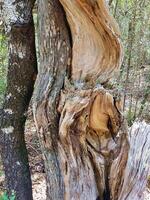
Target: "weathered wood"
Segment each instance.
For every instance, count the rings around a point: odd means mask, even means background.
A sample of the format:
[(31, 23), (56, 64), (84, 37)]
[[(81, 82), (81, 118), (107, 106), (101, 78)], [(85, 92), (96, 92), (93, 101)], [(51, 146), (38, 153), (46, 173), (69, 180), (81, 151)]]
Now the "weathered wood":
[[(122, 114), (122, 105), (120, 97), (112, 91), (109, 91), (101, 85), (107, 81), (120, 66), (123, 57), (118, 28), (115, 22), (109, 14), (106, 6), (103, 0), (60, 0), (66, 14), (71, 31), (72, 41), (70, 41), (69, 27), (65, 20), (65, 16), (62, 8), (58, 0), (51, 0), (47, 1), (39, 1), (39, 33), (40, 65), (39, 74), (37, 80), (34, 101), (34, 116), (41, 144), (44, 157), (47, 177), (47, 199), (57, 200), (61, 199), (70, 200), (94, 200), (98, 199), (103, 200), (121, 200), (122, 196), (125, 192), (123, 184), (126, 179), (127, 170), (129, 165), (128, 160), (132, 152), (131, 142), (128, 137), (128, 132), (125, 120)], [(71, 45), (72, 43), (72, 56), (70, 55)]]
[[(104, 199), (109, 197), (109, 185), (108, 180), (109, 172), (109, 168), (116, 153), (119, 149), (120, 145), (119, 139), (115, 142), (115, 138), (121, 125), (121, 115), (117, 108), (115, 108), (112, 96), (103, 88), (94, 88), (96, 89), (68, 91), (64, 105), (62, 110), (59, 108), (61, 112), (61, 116), (59, 126), (59, 134), (60, 138), (59, 145), (59, 152), (60, 156), (59, 161), (61, 164), (61, 168), (63, 173), (65, 189), (65, 193), (66, 195), (64, 199), (98, 199), (96, 198)], [(109, 121), (110, 127), (107, 126)], [(95, 112), (95, 105), (97, 110)]]
[(57, 109), (59, 102), (60, 92), (63, 87), (66, 74), (69, 73), (69, 63), (71, 58), (70, 49), (70, 38), (65, 17), (64, 12), (58, 0), (39, 0), (38, 3), (39, 27), (39, 49), (40, 57), (39, 72), (37, 78), (34, 96), (33, 103), (34, 117), (39, 135), (43, 156), (45, 161), (45, 165), (47, 184), (47, 198), (53, 200), (62, 200), (64, 194), (64, 190), (63, 177), (61, 174), (60, 166), (58, 158), (58, 135), (59, 129), (58, 125), (59, 121), (59, 115)]
[[(113, 72), (119, 67), (122, 59), (122, 51), (119, 36), (118, 28), (114, 21), (110, 16), (106, 7), (104, 1), (65, 1), (61, 0), (61, 2), (64, 7), (71, 30), (73, 40), (71, 74), (71, 79), (73, 83), (72, 89), (69, 88), (68, 91), (63, 94), (63, 99), (66, 94), (66, 100), (60, 103), (62, 107), (59, 130), (60, 138), (59, 147), (60, 145), (60, 161), (64, 174), (63, 173), (64, 180), (66, 199), (96, 199), (99, 197), (100, 199), (109, 198), (110, 193), (108, 177), (109, 175), (109, 170), (114, 154), (118, 147), (114, 140), (121, 126), (121, 108), (117, 108), (117, 102), (109, 92), (102, 88), (100, 88), (95, 84), (105, 82), (111, 77)], [(67, 172), (65, 171), (65, 167), (67, 167)], [(65, 87), (69, 87), (66, 83)]]
[(28, 200), (32, 199), (32, 188), (29, 167), (28, 160), (27, 151), (24, 138), (24, 128), (26, 117), (26, 113), (33, 90), (36, 72), (36, 52), (35, 48), (34, 27), (32, 16), (32, 8), (34, 4), (34, 1), (13, 1), (5, 0), (4, 3), (4, 18), (6, 27), (6, 31), (8, 35), (8, 47), (9, 53), (7, 82), (7, 86), (5, 98), (3, 107), (0, 119), (0, 138), (1, 152), (5, 173), (6, 183), (8, 194), (11, 195), (12, 191), (15, 195), (17, 200)]
[(147, 179), (149, 171), (150, 161), (150, 125), (149, 125), (144, 122), (135, 122), (131, 128), (129, 133), (128, 140), (129, 138), (130, 151), (129, 149), (127, 164), (124, 171), (124, 175), (120, 194), (118, 200), (131, 200), (129, 199), (138, 200), (142, 200), (144, 199), (143, 194), (143, 190), (144, 192), (147, 183)]
[(114, 71), (118, 70), (122, 61), (122, 49), (119, 37), (120, 33), (117, 25), (113, 18), (109, 14), (107, 7), (104, 0), (71, 0), (73, 1), (67, 0), (60, 0), (65, 10), (67, 17), (71, 30), (73, 42), (72, 70), (72, 78), (74, 82), (86, 82), (86, 86), (89, 84), (95, 87), (95, 82), (99, 83), (103, 83), (107, 81), (112, 76)]

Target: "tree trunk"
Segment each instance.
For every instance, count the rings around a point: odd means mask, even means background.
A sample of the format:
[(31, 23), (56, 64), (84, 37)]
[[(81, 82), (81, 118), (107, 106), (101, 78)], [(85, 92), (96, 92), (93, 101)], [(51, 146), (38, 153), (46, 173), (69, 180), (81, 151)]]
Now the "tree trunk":
[(58, 0), (51, 0), (47, 1), (38, 1), (39, 27), (39, 46), (40, 62), (39, 71), (36, 84), (34, 99), (34, 112), (35, 120), (37, 127), (41, 144), (43, 154), (45, 162), (45, 166), (47, 183), (47, 187), (48, 199), (57, 200), (61, 200), (64, 195), (64, 189), (63, 178), (61, 172), (58, 154), (59, 120), (59, 114), (57, 110), (58, 104), (59, 104), (60, 92), (63, 87), (66, 74), (69, 73), (69, 63), (71, 59), (70, 48), (70, 41), (69, 34), (65, 17), (63, 10)]
[(0, 129), (1, 137), (1, 152), (5, 173), (7, 190), (9, 197), (13, 192), (15, 195), (17, 200), (28, 200), (32, 199), (32, 188), (29, 167), (28, 160), (27, 151), (24, 138), (24, 128), (26, 117), (26, 113), (32, 93), (33, 89), (36, 72), (36, 53), (35, 49), (34, 26), (32, 16), (32, 8), (35, 1), (14, 1), (12, 2), (8, 1), (4, 1), (4, 17), (6, 26), (6, 30), (8, 35), (8, 47), (9, 53), (7, 83), (7, 89), (4, 103), (1, 115)]
[(114, 0), (109, 0), (108, 5), (111, 6), (111, 5), (113, 1)]
[(118, 4), (119, 4), (119, 0), (116, 0), (114, 11), (114, 12), (113, 16), (116, 17)]
[(125, 79), (124, 94), (124, 106), (123, 110), (125, 110), (126, 104), (126, 100), (128, 88), (129, 79), (130, 71), (132, 60), (132, 54), (134, 42), (135, 36), (136, 20), (137, 12), (138, 2), (139, 1), (135, 0), (133, 2), (133, 10), (129, 24), (128, 33), (128, 38), (127, 55), (127, 60), (126, 75)]
[[(47, 1), (39, 1), (39, 39), (40, 61), (39, 73), (37, 79), (34, 97), (34, 117), (40, 140), (45, 163), (47, 182), (47, 199), (57, 200), (61, 199), (70, 200), (94, 200), (98, 199), (103, 200), (131, 200), (131, 196), (135, 194), (137, 200), (141, 199), (140, 193), (145, 185), (149, 157), (146, 151), (148, 144), (146, 138), (148, 137), (150, 128), (145, 124), (138, 130), (143, 130), (143, 135), (145, 143), (140, 143), (138, 139), (140, 134), (134, 134), (135, 130), (133, 127), (133, 135), (130, 140), (125, 120), (122, 115), (122, 105), (120, 95), (113, 91), (109, 91), (102, 86), (112, 77), (114, 72), (120, 68), (123, 55), (120, 41), (118, 28), (114, 20), (109, 14), (106, 6), (103, 0), (60, 0), (63, 10), (58, 0), (49, 0)], [(131, 167), (130, 159), (138, 159), (138, 152), (134, 149), (135, 145), (140, 147), (143, 154), (143, 161), (140, 165), (140, 179), (138, 179), (138, 171), (135, 175), (136, 163), (135, 161)], [(138, 187), (138, 193), (136, 185), (132, 181), (132, 179), (139, 182), (143, 177), (142, 187)], [(126, 188), (124, 183), (130, 181), (130, 186)], [(64, 8), (68, 23), (65, 21)]]

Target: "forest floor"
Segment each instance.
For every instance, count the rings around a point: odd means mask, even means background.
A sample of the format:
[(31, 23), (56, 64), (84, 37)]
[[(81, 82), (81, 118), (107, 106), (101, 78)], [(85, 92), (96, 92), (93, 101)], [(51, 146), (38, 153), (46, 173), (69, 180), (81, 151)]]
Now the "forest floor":
[[(33, 122), (32, 118), (29, 120), (27, 120), (25, 134), (26, 141), (29, 155), (29, 160), (32, 178), (33, 196), (33, 200), (46, 200), (46, 182), (45, 177), (44, 166), (39, 144), (37, 134), (36, 129)], [(3, 173), (0, 173), (0, 195), (3, 193), (4, 189), (4, 177)], [(144, 199), (142, 200), (150, 200), (150, 189), (147, 188), (144, 193)], [(1, 166), (0, 172), (2, 172), (2, 168)]]
[(26, 124), (25, 135), (26, 142), (29, 156), (30, 169), (31, 171), (32, 179), (33, 195), (33, 199), (36, 200), (46, 200), (46, 182), (45, 178), (44, 165), (41, 153), (40, 147), (36, 130), (34, 123), (31, 116), (30, 120), (27, 120)]

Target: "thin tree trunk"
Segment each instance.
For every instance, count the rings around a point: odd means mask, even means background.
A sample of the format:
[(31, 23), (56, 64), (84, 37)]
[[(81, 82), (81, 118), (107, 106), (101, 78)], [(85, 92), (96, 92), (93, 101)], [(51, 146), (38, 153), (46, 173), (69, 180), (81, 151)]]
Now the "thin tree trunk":
[(133, 123), (133, 115), (132, 111), (133, 101), (133, 96), (131, 93), (130, 96), (129, 108), (127, 116), (128, 118), (128, 123), (130, 127)]
[(4, 17), (6, 26), (6, 30), (8, 35), (8, 46), (9, 54), (7, 82), (7, 87), (5, 99), (1, 115), (0, 128), (1, 138), (0, 142), (1, 146), (1, 152), (5, 173), (6, 183), (8, 194), (11, 195), (12, 191), (15, 195), (17, 200), (28, 200), (32, 199), (32, 188), (29, 167), (28, 160), (27, 151), (24, 138), (24, 128), (26, 117), (26, 113), (32, 93), (35, 79), (36, 71), (36, 53), (35, 49), (34, 26), (32, 16), (32, 8), (34, 4), (34, 1), (14, 1), (12, 2), (8, 1), (4, 1)]
[(149, 84), (145, 90), (145, 93), (142, 101), (141, 104), (138, 115), (139, 119), (140, 118), (143, 112), (144, 108), (145, 105), (150, 95), (149, 92), (150, 85), (149, 87)]
[(137, 95), (135, 105), (134, 111), (133, 118), (134, 121), (137, 117), (137, 110), (139, 101), (139, 97)]
[(116, 17), (118, 5), (119, 4), (119, 0), (116, 0), (114, 11), (114, 15), (112, 16)]
[(113, 1), (114, 0), (109, 0), (108, 5), (111, 6), (111, 5)]
[(127, 65), (126, 74), (125, 83), (124, 92), (125, 90), (124, 95), (123, 110), (125, 110), (127, 93), (128, 89), (129, 76), (131, 64), (132, 58), (132, 53), (134, 41), (135, 31), (136, 22), (137, 10), (138, 1), (136, 0), (134, 0), (134, 4), (136, 5), (133, 5), (133, 14), (131, 15), (131, 19), (129, 23), (128, 36), (128, 40), (127, 55), (128, 56), (127, 61)]

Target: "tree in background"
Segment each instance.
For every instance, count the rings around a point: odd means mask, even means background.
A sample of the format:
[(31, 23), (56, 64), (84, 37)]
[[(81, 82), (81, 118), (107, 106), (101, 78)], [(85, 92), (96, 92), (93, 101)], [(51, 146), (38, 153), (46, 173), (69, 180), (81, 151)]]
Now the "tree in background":
[(150, 73), (150, 69), (149, 64), (150, 66), (149, 57), (150, 57), (149, 44), (150, 17), (149, 8), (150, 10), (150, 1), (148, 0), (139, 1), (135, 0), (115, 0), (111, 2), (111, 9), (112, 13), (116, 16), (117, 21), (118, 21), (122, 31), (122, 39), (124, 43), (125, 54), (125, 58), (121, 70), (121, 74), (120, 79), (117, 83), (117, 87), (121, 87), (124, 92), (124, 110), (125, 110), (129, 125), (131, 126), (136, 118), (144, 118), (149, 121), (148, 112), (149, 114), (149, 98), (150, 100), (149, 92), (150, 90), (148, 74)]
[(8, 66), (7, 85), (5, 98), (2, 111), (1, 110), (0, 127), (1, 127), (0, 132), (1, 136), (0, 140), (1, 148), (1, 153), (5, 170), (6, 182), (9, 196), (12, 192), (16, 194), (16, 199), (24, 200), (24, 199), (28, 200), (32, 199), (32, 190), (30, 174), (28, 162), (28, 157), (24, 137), (24, 128), (26, 117), (26, 112), (28, 108), (29, 102), (32, 95), (35, 78), (36, 71), (36, 58), (35, 41), (34, 28), (32, 16), (32, 9), (35, 1), (11, 1), (4, 1), (3, 9), (5, 21), (6, 29), (8, 36), (8, 49), (9, 51)]

